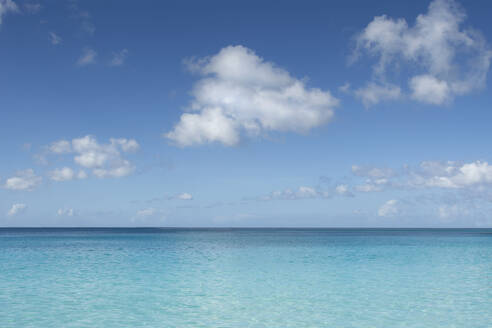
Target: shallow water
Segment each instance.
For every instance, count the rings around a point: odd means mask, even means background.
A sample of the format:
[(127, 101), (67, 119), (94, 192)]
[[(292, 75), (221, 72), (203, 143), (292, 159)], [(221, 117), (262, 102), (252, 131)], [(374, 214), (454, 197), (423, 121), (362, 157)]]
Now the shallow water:
[(492, 327), (492, 230), (482, 229), (458, 230), (324, 229), (0, 229), (0, 327), (315, 327)]

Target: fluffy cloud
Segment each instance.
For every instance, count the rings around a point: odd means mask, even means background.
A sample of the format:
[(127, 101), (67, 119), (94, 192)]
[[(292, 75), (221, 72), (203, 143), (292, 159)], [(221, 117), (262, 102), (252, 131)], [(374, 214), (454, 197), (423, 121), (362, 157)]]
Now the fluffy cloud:
[(25, 190), (30, 191), (39, 185), (42, 181), (42, 177), (36, 176), (33, 169), (26, 169), (28, 170), (18, 171), (15, 176), (7, 179), (4, 185), (5, 189), (16, 190)]
[(86, 47), (88, 48), (84, 48), (82, 54), (77, 61), (77, 65), (82, 66), (84, 66), (95, 63), (96, 57), (97, 57), (97, 53), (94, 49), (90, 48)]
[(125, 61), (128, 54), (128, 50), (127, 49), (123, 49), (122, 51), (116, 52), (113, 53), (113, 56), (109, 64), (111, 66), (119, 66), (123, 65)]
[[(131, 153), (139, 150), (139, 145), (136, 140), (123, 138), (111, 138), (107, 144), (100, 144), (95, 137), (88, 135), (81, 138), (74, 138), (71, 142), (64, 140), (57, 141), (51, 144), (47, 149), (54, 154), (75, 154), (74, 158), (74, 162), (84, 168), (92, 170), (92, 174), (100, 178), (109, 177), (122, 177), (131, 174), (135, 169), (134, 165), (129, 161), (123, 157), (123, 153)], [(65, 167), (65, 168), (52, 171), (50, 175), (53, 180), (58, 181), (69, 180), (75, 177), (73, 170)], [(87, 173), (83, 169), (75, 176), (81, 180), (87, 177)]]
[(329, 121), (333, 115), (333, 110), (338, 104), (338, 100), (332, 96), (330, 92), (314, 88), (307, 88), (304, 81), (292, 77), (286, 70), (282, 69), (258, 56), (251, 50), (242, 46), (228, 46), (214, 56), (188, 62), (189, 69), (203, 76), (196, 84), (192, 92), (193, 99), (190, 106), (190, 112), (183, 114), (173, 130), (164, 135), (180, 146), (217, 142), (230, 146), (239, 143), (242, 133), (251, 136), (260, 136), (272, 131), (304, 133)]
[(379, 209), (378, 212), (378, 216), (383, 217), (393, 217), (399, 214), (399, 210), (397, 206), (398, 205), (398, 201), (393, 199), (389, 200), (382, 205)]
[(412, 91), (412, 98), (422, 102), (425, 102), (437, 105), (442, 104), (446, 102), (451, 99), (451, 90), (449, 86), (446, 82), (439, 79), (433, 76), (428, 74), (423, 75), (415, 76), (410, 80), (410, 87)]
[(466, 18), (466, 14), (457, 3), (452, 0), (433, 0), (430, 5), (427, 13), (418, 16), (413, 26), (409, 26), (405, 19), (393, 19), (384, 15), (376, 17), (357, 37), (357, 45), (353, 60), (365, 53), (378, 59), (374, 69), (374, 81), (354, 93), (367, 105), (372, 105), (384, 100), (396, 99), (400, 97), (400, 87), (388, 84), (391, 77), (388, 73), (389, 69), (394, 65), (410, 72), (419, 72), (415, 75), (410, 77), (408, 84), (410, 96), (413, 100), (436, 105), (440, 105), (452, 101), (455, 96), (469, 93), (484, 86), (492, 55), (492, 51), (478, 31), (462, 26)]
[(73, 170), (71, 168), (67, 167), (62, 167), (64, 168), (59, 168), (54, 170), (49, 173), (50, 179), (54, 181), (61, 181), (72, 180), (75, 174)]
[(21, 213), (27, 209), (27, 205), (22, 203), (16, 203), (18, 204), (13, 204), (11, 208), (7, 213), (8, 216), (14, 216), (20, 213)]
[(17, 6), (13, 1), (9, 0), (0, 0), (0, 24), (2, 23), (3, 17), (4, 16), (8, 13), (11, 12), (16, 12), (18, 11), (18, 7)]
[(65, 140), (62, 140), (51, 143), (48, 147), (49, 151), (56, 154), (60, 154), (67, 153), (71, 152), (71, 144), (69, 141)]
[(411, 183), (418, 186), (438, 187), (443, 188), (462, 188), (481, 185), (492, 184), (492, 166), (486, 162), (476, 161), (469, 163), (461, 164), (454, 162), (448, 162), (444, 163), (440, 162), (424, 162), (420, 165), (421, 173), (413, 173), (414, 177)]

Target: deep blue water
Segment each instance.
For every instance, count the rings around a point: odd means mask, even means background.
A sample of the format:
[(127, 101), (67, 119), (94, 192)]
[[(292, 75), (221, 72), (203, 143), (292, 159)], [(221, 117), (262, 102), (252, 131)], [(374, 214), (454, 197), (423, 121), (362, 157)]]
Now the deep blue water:
[(318, 327), (492, 327), (492, 229), (153, 229), (0, 229), (0, 327)]

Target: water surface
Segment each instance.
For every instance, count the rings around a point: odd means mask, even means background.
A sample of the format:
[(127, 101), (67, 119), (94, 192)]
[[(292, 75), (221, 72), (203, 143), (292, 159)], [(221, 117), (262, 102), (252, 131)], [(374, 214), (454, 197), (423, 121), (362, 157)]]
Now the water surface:
[(442, 229), (146, 229), (0, 229), (0, 327), (297, 327), (492, 327), (492, 230), (482, 229), (447, 230)]

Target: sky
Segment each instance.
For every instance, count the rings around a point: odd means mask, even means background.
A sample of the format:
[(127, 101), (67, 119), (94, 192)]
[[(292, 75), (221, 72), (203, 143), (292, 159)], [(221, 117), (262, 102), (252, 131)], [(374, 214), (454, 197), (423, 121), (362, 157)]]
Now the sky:
[(68, 1), (0, 0), (0, 151), (0, 227), (43, 226), (282, 227), (492, 227), (492, 97), (488, 76), (492, 54), (492, 2), (485, 0), (458, 2), (447, 0), (419, 1), (260, 1)]

